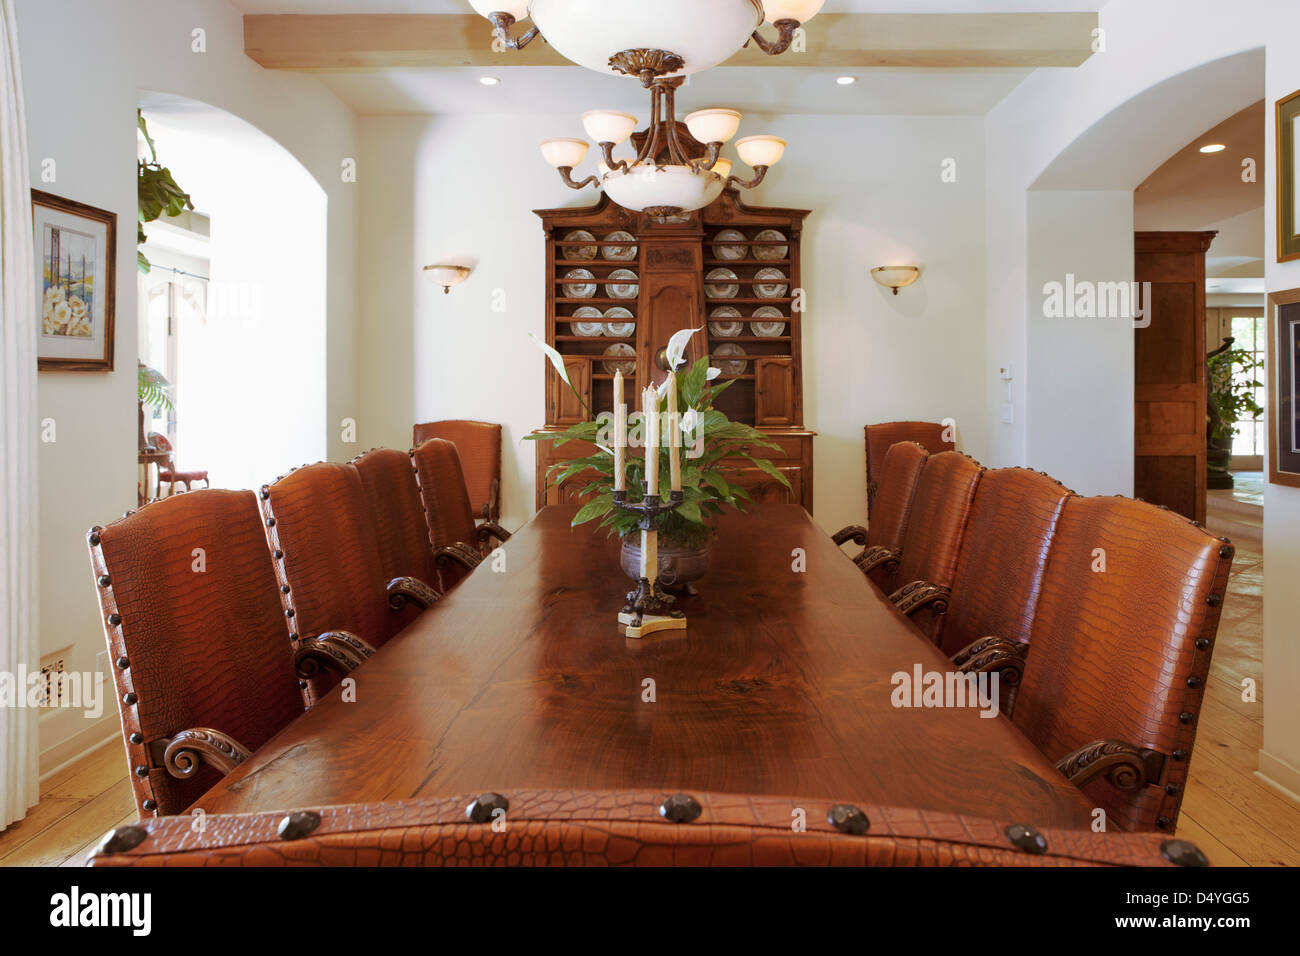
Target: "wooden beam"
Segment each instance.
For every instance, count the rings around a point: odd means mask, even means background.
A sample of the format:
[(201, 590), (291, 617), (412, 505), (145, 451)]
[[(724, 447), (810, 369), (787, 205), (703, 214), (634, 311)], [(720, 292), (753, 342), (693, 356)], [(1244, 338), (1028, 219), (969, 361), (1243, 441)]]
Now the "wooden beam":
[[(752, 44), (727, 61), (724, 66), (779, 66), (847, 69), (889, 67), (964, 68), (1077, 67), (1091, 55), (1092, 33), (1098, 22), (1096, 13), (1030, 13), (1026, 14), (821, 14), (807, 25), (806, 49), (767, 57)], [(245, 54), (265, 68), (305, 71), (338, 71), (391, 68), (571, 65), (540, 38), (521, 51), (492, 51), (490, 23), (475, 15), (245, 15)]]

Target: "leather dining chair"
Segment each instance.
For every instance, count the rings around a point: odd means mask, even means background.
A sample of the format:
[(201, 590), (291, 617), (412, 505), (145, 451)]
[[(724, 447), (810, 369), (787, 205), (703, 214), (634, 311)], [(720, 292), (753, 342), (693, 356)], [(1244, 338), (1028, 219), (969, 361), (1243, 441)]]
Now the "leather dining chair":
[[(398, 631), (401, 624), (389, 604), (388, 584), (369, 506), (359, 472), (353, 465), (323, 462), (296, 469), (261, 489), (261, 502), (284, 612), (300, 675), (306, 680), (305, 697), (313, 704)], [(425, 596), (418, 590), (405, 592), (408, 598), (419, 601)], [(405, 582), (397, 580), (394, 591), (404, 590)]]
[(159, 485), (165, 483), (169, 484), (169, 495), (175, 494), (176, 484), (183, 484), (188, 492), (196, 482), (202, 481), (206, 487), (210, 487), (209, 472), (205, 470), (178, 471), (176, 467), (173, 446), (164, 434), (152, 431), (148, 437), (148, 443), (160, 453), (166, 456), (159, 467), (158, 477)]
[(864, 426), (868, 499), (868, 515), (872, 516), (875, 499), (884, 475), (884, 461), (890, 447), (898, 442), (907, 441), (916, 442), (932, 454), (955, 450), (955, 443), (943, 438), (946, 426), (941, 423), (913, 421), (899, 421)]
[(918, 480), (907, 525), (900, 548), (898, 568), (893, 579), (890, 599), (904, 614), (915, 615), (924, 609), (926, 613), (918, 619), (918, 624), (934, 641), (938, 642), (948, 604), (948, 598), (973, 500), (985, 469), (966, 455), (951, 451), (929, 456)]
[(440, 574), (440, 586), (444, 592), (452, 588), (481, 562), (493, 539), (504, 542), (511, 535), (492, 521), (477, 525), (464, 479), (457, 447), (449, 440), (434, 438), (422, 442), (410, 452), (423, 500), (435, 562)]
[(907, 524), (917, 483), (929, 453), (916, 442), (898, 442), (888, 450), (881, 469), (881, 488), (878, 508), (868, 528), (849, 526), (836, 533), (832, 538), (838, 546), (851, 540), (865, 548), (854, 559), (860, 569), (883, 590), (897, 569), (900, 549)]
[(432, 437), (450, 441), (455, 445), (460, 456), (466, 486), (476, 518), (494, 523), (500, 522), (500, 509), (502, 466), (502, 425), (472, 420), (447, 420), (415, 424), (413, 431), (413, 447)]
[[(400, 614), (403, 625), (442, 597), (435, 586), (439, 580), (434, 560), (423, 503), (409, 453), (391, 449), (377, 448), (358, 456), (350, 462), (358, 470), (370, 509), (370, 520), (379, 544), (383, 578), (388, 582), (390, 606)], [(411, 593), (423, 594), (419, 601), (408, 600)]]
[[(195, 834), (188, 819), (155, 820), (111, 831), (87, 859), (90, 866), (310, 866), (355, 867), (464, 865), (467, 859), (484, 866), (778, 866), (813, 865), (897, 867), (938, 866), (1117, 866), (1140, 867), (1208, 866), (1206, 856), (1191, 842), (1150, 834), (1057, 829), (922, 809), (841, 804), (825, 799), (701, 792), (534, 790), (356, 804), (257, 813), (208, 815), (203, 832)], [(804, 810), (807, 827), (791, 829), (792, 810)], [(282, 834), (300, 818), (310, 822), (289, 838)], [(509, 827), (496, 825), (508, 811)]]
[[(1071, 498), (1062, 509), (1031, 628), (1028, 652), (1011, 717), (1030, 740), (1105, 813), (1109, 822), (1125, 830), (1175, 830), (1234, 549), (1228, 539), (1216, 538), (1174, 512), (1128, 498)], [(995, 648), (986, 656), (1007, 658), (1019, 652), (1017, 648)]]
[(1074, 493), (1048, 475), (1025, 468), (1013, 467), (986, 471), (975, 494), (952, 581), (940, 647), (949, 656), (965, 654), (959, 665), (995, 641), (1027, 645), (1052, 541), (1064, 504)]
[(101, 606), (134, 794), (140, 815), (182, 813), (227, 773), (304, 711), (275, 588), (275, 578), (256, 501), (252, 491), (204, 490), (158, 500), (88, 535), (92, 565)]

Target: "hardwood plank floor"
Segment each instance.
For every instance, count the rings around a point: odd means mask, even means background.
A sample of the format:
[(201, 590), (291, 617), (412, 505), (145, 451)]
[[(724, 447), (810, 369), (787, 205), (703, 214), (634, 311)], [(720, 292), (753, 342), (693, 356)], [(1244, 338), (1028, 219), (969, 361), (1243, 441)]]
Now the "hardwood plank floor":
[[(1267, 865), (1300, 866), (1300, 808), (1259, 782), (1253, 775), (1262, 738), (1262, 554), (1248, 545), (1239, 546), (1229, 585), (1177, 835), (1195, 842), (1218, 866)], [(42, 799), (26, 818), (0, 833), (0, 866), (47, 865), (79, 865), (105, 832), (137, 818), (121, 742), (114, 739), (48, 779), (42, 786)], [(1243, 700), (1243, 680), (1255, 680), (1255, 701)]]

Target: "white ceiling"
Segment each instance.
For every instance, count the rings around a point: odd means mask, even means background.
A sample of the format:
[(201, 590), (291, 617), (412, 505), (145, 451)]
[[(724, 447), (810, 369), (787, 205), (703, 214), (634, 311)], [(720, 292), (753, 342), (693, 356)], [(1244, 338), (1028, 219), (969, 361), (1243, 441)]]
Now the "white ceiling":
[[(826, 0), (823, 12), (870, 13), (1006, 13), (1032, 12), (1092, 12), (1100, 9), (1108, 0)], [(246, 13), (264, 14), (427, 13), (472, 13), (468, 0), (230, 0), (234, 6)]]

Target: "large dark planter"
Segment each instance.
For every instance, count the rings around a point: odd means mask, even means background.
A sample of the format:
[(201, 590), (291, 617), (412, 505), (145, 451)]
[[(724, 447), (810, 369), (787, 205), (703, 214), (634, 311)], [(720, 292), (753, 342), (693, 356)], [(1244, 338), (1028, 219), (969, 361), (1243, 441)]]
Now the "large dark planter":
[[(669, 590), (683, 590), (700, 578), (708, 571), (708, 547), (691, 549), (678, 548), (669, 546), (661, 539), (658, 548), (658, 574), (659, 584)], [(623, 539), (619, 563), (627, 575), (635, 580), (640, 578), (641, 550), (639, 536)]]
[(1207, 489), (1232, 489), (1234, 485), (1234, 479), (1230, 472), (1232, 452), (1232, 438), (1217, 440), (1209, 440), (1207, 447)]

